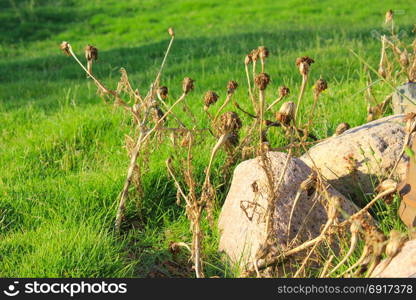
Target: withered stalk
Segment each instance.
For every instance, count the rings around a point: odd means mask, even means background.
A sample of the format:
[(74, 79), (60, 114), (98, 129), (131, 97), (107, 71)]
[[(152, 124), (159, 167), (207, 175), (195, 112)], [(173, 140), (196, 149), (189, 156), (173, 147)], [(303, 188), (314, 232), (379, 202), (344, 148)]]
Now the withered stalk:
[(128, 170), (127, 175), (123, 189), (120, 195), (119, 205), (116, 217), (115, 227), (118, 232), (123, 218), (124, 218), (124, 214), (126, 201), (128, 194), (129, 187), (131, 183), (137, 159), (143, 143), (147, 140), (152, 133), (157, 130), (159, 126), (166, 118), (171, 112), (175, 106), (185, 99), (187, 93), (183, 93), (179, 99), (174, 103), (172, 105), (169, 109), (156, 123), (153, 128), (146, 132), (146, 135), (142, 130), (140, 133), (135, 146), (132, 152), (130, 163)]
[(308, 79), (309, 75), (308, 74), (310, 73), (305, 73), (307, 74), (302, 74), (302, 83), (301, 85), (299, 94), (296, 107), (295, 113), (294, 124), (297, 124), (297, 119), (298, 113), (301, 103), (304, 93)]
[(231, 99), (233, 95), (233, 93), (228, 93), (224, 102), (218, 110), (215, 115), (215, 116), (213, 120), (213, 124), (215, 124), (222, 110), (227, 106)]
[(272, 110), (272, 107), (279, 103), (285, 96), (281, 95), (276, 99), (267, 107), (266, 112), (270, 110), (271, 108)]
[(252, 90), (250, 77), (249, 73), (248, 64), (245, 64), (245, 70), (247, 79), (249, 95), (252, 102), (253, 108), (257, 115), (257, 108), (256, 103)]

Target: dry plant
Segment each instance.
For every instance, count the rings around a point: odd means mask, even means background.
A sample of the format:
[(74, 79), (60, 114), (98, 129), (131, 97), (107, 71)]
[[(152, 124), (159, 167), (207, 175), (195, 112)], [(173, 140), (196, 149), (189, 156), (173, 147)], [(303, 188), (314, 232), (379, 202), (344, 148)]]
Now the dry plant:
[[(365, 61), (365, 60), (352, 50), (351, 51), (365, 66), (365, 68), (370, 70), (379, 78), (375, 81), (372, 80), (370, 73), (367, 73), (368, 81), (364, 96), (367, 103), (367, 121), (372, 121), (382, 117), (392, 100), (393, 93), (386, 96), (382, 101), (378, 101), (375, 96), (373, 90), (374, 86), (379, 83), (384, 83), (397, 93), (398, 91), (396, 87), (406, 82), (416, 82), (416, 38), (410, 45), (402, 41), (399, 35), (396, 31), (394, 23), (394, 14), (392, 10), (387, 10), (385, 18), (385, 23), (389, 28), (389, 35), (384, 34), (380, 36), (381, 47), (379, 64), (377, 68), (374, 68)], [(404, 94), (403, 96), (412, 103), (415, 104), (413, 100)]]
[[(204, 277), (202, 257), (202, 244), (203, 234), (201, 231), (201, 220), (204, 209), (206, 209), (207, 217), (212, 227), (214, 226), (214, 220), (213, 216), (215, 195), (215, 189), (210, 180), (212, 165), (216, 155), (221, 147), (229, 148), (233, 148), (238, 145), (239, 137), (239, 131), (242, 126), (241, 120), (235, 112), (227, 112), (222, 114), (218, 126), (218, 132), (220, 135), (216, 143), (212, 149), (208, 165), (205, 171), (205, 178), (201, 184), (196, 178), (194, 170), (192, 149), (194, 145), (194, 137), (191, 131), (187, 133), (185, 146), (187, 147), (187, 153), (186, 158), (181, 160), (179, 164), (178, 171), (175, 171), (172, 162), (173, 158), (169, 158), (166, 162), (167, 169), (169, 174), (173, 179), (178, 192), (178, 197), (184, 200), (186, 208), (186, 214), (191, 224), (192, 240), (191, 252), (197, 278)], [(181, 182), (177, 174), (180, 172), (186, 187), (182, 187)], [(178, 199), (177, 203), (181, 203), (180, 199)]]
[[(226, 152), (226, 159), (222, 169), (230, 169), (238, 160), (259, 156), (267, 181), (266, 241), (260, 248), (244, 275), (261, 277), (266, 272), (281, 265), (300, 254), (305, 254), (300, 265), (294, 274), (295, 278), (304, 275), (307, 267), (315, 263), (320, 255), (331, 256), (323, 267), (320, 278), (334, 275), (358, 249), (358, 243), (361, 238), (365, 243), (360, 259), (341, 275), (354, 276), (371, 274), (385, 252), (390, 258), (398, 251), (403, 240), (392, 232), (389, 242), (369, 216), (369, 209), (378, 201), (392, 197), (397, 190), (397, 184), (390, 178), (380, 184), (374, 197), (364, 208), (349, 217), (341, 208), (341, 199), (328, 193), (330, 185), (315, 166), (312, 175), (300, 185), (288, 222), (289, 234), (294, 211), (301, 193), (312, 190), (326, 211), (327, 221), (322, 227), (319, 235), (301, 243), (299, 237), (314, 206), (312, 206), (296, 235), (291, 239), (288, 234), (287, 247), (283, 250), (277, 245), (273, 228), (274, 207), (279, 196), (279, 191), (291, 157), (308, 151), (308, 146), (318, 140), (311, 132), (320, 98), (329, 85), (322, 77), (317, 80), (314, 87), (313, 103), (305, 123), (301, 120), (299, 113), (312, 65), (315, 61), (307, 56), (297, 58), (296, 65), (301, 76), (301, 83), (296, 102), (282, 100), (292, 97), (287, 86), (279, 87), (277, 98), (266, 93), (272, 78), (266, 71), (266, 59), (271, 55), (264, 45), (254, 49), (245, 57), (244, 64), (251, 107), (246, 109), (233, 97), (239, 84), (232, 80), (228, 82), (226, 98), (216, 110), (220, 98), (215, 91), (207, 91), (203, 98), (203, 108), (211, 122), (209, 128), (196, 129), (194, 116), (184, 100), (194, 88), (194, 80), (186, 76), (182, 83), (182, 95), (172, 103), (168, 105), (169, 89), (160, 84), (162, 72), (175, 36), (173, 30), (169, 29), (171, 38), (159, 70), (144, 98), (137, 89), (132, 88), (125, 70), (121, 69), (122, 76), (116, 90), (109, 89), (94, 76), (92, 65), (98, 57), (98, 50), (89, 44), (86, 49), (87, 68), (80, 62), (69, 43), (63, 42), (60, 47), (66, 54), (71, 55), (98, 87), (98, 92), (107, 104), (109, 99), (131, 114), (134, 126), (131, 135), (125, 136), (130, 162), (124, 186), (120, 194), (115, 227), (119, 230), (123, 220), (130, 187), (132, 183), (140, 190), (149, 151), (153, 143), (167, 134), (171, 139), (175, 154), (166, 161), (167, 170), (177, 190), (177, 204), (184, 203), (192, 234), (192, 247), (181, 242), (176, 245), (184, 245), (190, 249), (197, 279), (204, 277), (202, 217), (206, 215), (210, 225), (214, 226), (214, 212), (217, 187), (212, 184), (212, 176), (215, 160), (221, 148)], [(368, 68), (377, 73), (381, 81), (393, 86), (400, 76), (406, 76), (410, 82), (416, 80), (416, 46), (411, 55), (394, 34), (393, 15), (388, 14), (385, 19), (392, 24), (392, 38), (383, 37), (379, 73), (366, 63)], [(193, 154), (198, 143), (198, 134), (202, 131), (208, 131), (215, 138), (202, 181), (197, 175)], [(391, 99), (391, 95), (378, 105), (370, 89), (374, 84), (370, 79), (366, 93), (369, 104), (369, 118), (374, 119), (382, 115)], [(279, 178), (275, 178), (269, 159), (268, 151), (287, 151), (287, 159)], [(350, 235), (350, 248), (338, 261), (336, 265), (331, 265), (335, 257), (334, 240)], [(278, 149), (269, 143), (269, 130), (273, 127), (282, 128), (288, 144)], [(180, 103), (194, 125), (189, 129), (173, 111)], [(401, 72), (393, 72), (393, 61), (387, 54), (387, 49), (392, 49), (396, 60), (401, 66)], [(407, 143), (415, 129), (414, 115), (407, 117), (408, 127)], [(252, 122), (245, 122), (245, 129), (237, 112), (225, 110), (231, 104)], [(350, 127), (347, 123), (342, 123), (337, 127), (335, 135), (340, 135)], [(167, 127), (172, 122), (176, 122), (177, 127)], [(274, 115), (274, 120), (269, 120), (269, 115)], [(274, 108), (283, 101), (279, 109)], [(259, 59), (261, 68), (257, 71)], [(341, 216), (345, 221), (339, 222)], [(129, 101), (123, 100), (126, 95)]]
[[(141, 189), (141, 179), (143, 175), (143, 167), (153, 139), (160, 138), (160, 134), (166, 133), (179, 134), (189, 131), (179, 119), (174, 115), (173, 110), (180, 103), (184, 104), (184, 100), (193, 88), (193, 81), (190, 77), (185, 77), (182, 84), (182, 95), (169, 106), (164, 100), (168, 97), (168, 88), (160, 85), (161, 77), (168, 55), (174, 40), (175, 35), (173, 29), (169, 27), (168, 32), (171, 38), (159, 70), (145, 97), (142, 97), (138, 89), (133, 89), (129, 81), (126, 70), (122, 68), (121, 73), (122, 75), (116, 90), (112, 90), (107, 87), (92, 74), (92, 62), (98, 58), (98, 50), (94, 46), (88, 45), (85, 50), (85, 56), (87, 60), (87, 68), (83, 65), (74, 52), (71, 45), (67, 42), (62, 42), (60, 47), (63, 52), (73, 58), (94, 82), (98, 88), (98, 92), (107, 104), (109, 99), (112, 99), (114, 104), (123, 108), (131, 115), (135, 128), (132, 129), (132, 136), (126, 136), (126, 146), (130, 159), (130, 163), (128, 168), (125, 182), (119, 198), (119, 203), (116, 217), (115, 228), (119, 230), (125, 214), (125, 209), (130, 187), (133, 182), (140, 191)], [(173, 115), (179, 126), (175, 128), (166, 127), (166, 120), (169, 115)], [(125, 94), (130, 100), (134, 100), (132, 104), (123, 100)]]

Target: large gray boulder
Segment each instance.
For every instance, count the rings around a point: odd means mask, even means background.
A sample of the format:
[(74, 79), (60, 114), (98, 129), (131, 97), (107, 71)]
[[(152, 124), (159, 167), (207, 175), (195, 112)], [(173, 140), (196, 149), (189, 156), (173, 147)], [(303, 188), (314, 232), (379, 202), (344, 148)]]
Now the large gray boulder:
[(405, 243), (399, 253), (392, 258), (386, 258), (376, 267), (372, 273), (371, 277), (382, 278), (390, 278), (392, 277), (397, 278), (416, 277), (416, 240), (412, 240)]
[[(222, 209), (219, 219), (220, 240), (219, 249), (226, 252), (233, 262), (243, 266), (247, 263), (251, 263), (258, 249), (266, 241), (266, 218), (268, 190), (268, 180), (262, 165), (261, 157), (242, 162), (236, 167), (230, 189)], [(273, 229), (277, 243), (283, 249), (287, 246), (288, 238), (288, 222), (293, 203), (300, 185), (311, 173), (311, 169), (298, 158), (290, 158), (282, 183), (275, 191)], [(291, 239), (302, 229), (298, 236), (300, 242), (310, 239), (319, 235), (321, 227), (327, 220), (326, 212), (322, 204), (328, 201), (313, 191), (308, 192), (302, 192), (292, 218), (290, 235)], [(272, 174), (272, 179), (276, 186), (282, 173), (288, 154), (277, 152), (269, 152), (267, 156)], [(340, 197), (343, 210), (350, 214), (356, 211), (355, 206), (330, 186), (328, 194)]]
[[(404, 115), (392, 115), (348, 130), (338, 136), (331, 137), (309, 149), (310, 150), (300, 158), (310, 167), (316, 166), (333, 187), (343, 194), (354, 199), (362, 199), (363, 193), (373, 193), (375, 187), (379, 181), (383, 179), (389, 174), (393, 167), (402, 150), (405, 134), (403, 119)], [(405, 177), (408, 158), (404, 156), (397, 168), (394, 176), (400, 181)]]
[[(411, 112), (416, 112), (416, 83), (409, 82), (398, 87), (396, 92), (393, 95), (392, 102), (394, 114), (403, 114)], [(413, 100), (413, 104), (410, 100), (409, 99)]]

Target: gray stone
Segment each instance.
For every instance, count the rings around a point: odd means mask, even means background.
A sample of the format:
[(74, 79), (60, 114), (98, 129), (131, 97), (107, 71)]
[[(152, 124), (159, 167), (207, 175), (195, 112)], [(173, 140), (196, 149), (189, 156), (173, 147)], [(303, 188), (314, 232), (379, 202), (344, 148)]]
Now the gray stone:
[(416, 277), (416, 240), (412, 240), (405, 243), (399, 253), (392, 258), (387, 258), (382, 261), (374, 270), (371, 277), (380, 278), (392, 278), (390, 277), (399, 278), (397, 277), (403, 278)]
[[(266, 241), (266, 217), (268, 190), (267, 177), (262, 165), (261, 157), (242, 162), (236, 167), (230, 189), (222, 209), (219, 219), (220, 240), (219, 249), (226, 252), (233, 262), (242, 266), (251, 262), (258, 249)], [(278, 245), (284, 249), (288, 240), (288, 222), (293, 203), (300, 185), (311, 173), (311, 169), (298, 158), (290, 158), (281, 186), (275, 192), (273, 228)], [(327, 220), (326, 212), (321, 203), (327, 203), (325, 199), (313, 191), (310, 193), (302, 192), (295, 209), (291, 224), (290, 238), (293, 238), (302, 227), (299, 242), (305, 241), (319, 235), (322, 226)], [(274, 183), (277, 184), (281, 176), (288, 154), (277, 152), (269, 152), (267, 157), (270, 163)], [(335, 195), (341, 198), (343, 210), (350, 214), (356, 211), (355, 206), (331, 187), (328, 189), (330, 195)]]
[[(416, 83), (414, 82), (410, 82), (397, 87), (397, 91), (393, 93), (392, 103), (393, 107), (393, 110), (395, 114), (404, 114), (410, 112), (416, 112)], [(414, 103), (410, 102), (408, 98), (410, 98)]]
[[(348, 130), (338, 136), (331, 137), (309, 149), (310, 150), (300, 158), (310, 167), (316, 166), (333, 187), (343, 194), (351, 197), (356, 200), (362, 199), (363, 193), (373, 193), (378, 181), (384, 178), (389, 174), (402, 150), (405, 135), (405, 131), (402, 123), (403, 115), (392, 115)], [(394, 175), (396, 180), (400, 181), (404, 178), (406, 171), (408, 158), (405, 155), (398, 166)]]

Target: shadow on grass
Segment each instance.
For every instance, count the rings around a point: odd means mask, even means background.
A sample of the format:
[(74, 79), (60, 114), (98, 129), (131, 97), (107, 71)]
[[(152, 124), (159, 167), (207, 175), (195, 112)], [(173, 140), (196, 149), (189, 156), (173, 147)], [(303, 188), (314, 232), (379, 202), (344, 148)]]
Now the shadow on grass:
[(0, 35), (0, 43), (15, 44), (25, 42), (31, 42), (49, 39), (55, 35), (68, 29), (69, 26), (78, 22), (82, 22), (95, 14), (99, 13), (99, 9), (90, 10), (77, 8), (74, 2), (70, 0), (61, 1), (59, 0), (54, 1), (50, 0), (25, 1), (21, 0), (17, 1), (13, 0), (5, 1), (0, 2), (0, 21), (2, 28)]
[[(280, 58), (282, 54), (287, 56), (286, 60), (294, 61), (298, 55), (304, 55), (312, 52), (319, 56), (325, 55), (325, 51), (330, 55), (332, 50), (319, 51), (315, 49), (318, 39), (330, 48), (336, 39), (336, 46), (346, 40), (357, 40), (364, 43), (376, 42), (371, 35), (371, 28), (357, 28), (346, 31), (329, 28), (317, 32), (311, 29), (279, 29), (273, 32), (256, 32), (223, 36), (212, 38), (199, 38), (183, 39), (177, 38), (175, 42), (165, 70), (165, 78), (169, 81), (175, 80), (180, 85), (181, 78), (189, 73), (194, 74), (198, 83), (198, 75), (205, 73), (205, 66), (202, 61), (208, 65), (214, 63), (219, 76), (235, 76), (244, 81), (242, 59), (249, 50), (256, 47), (261, 43), (270, 47), (272, 56)], [(59, 105), (55, 98), (63, 98), (62, 89), (71, 87), (76, 83), (86, 84), (85, 75), (74, 61), (60, 53), (58, 46), (61, 41), (57, 41), (56, 55), (31, 59), (21, 59), (13, 61), (0, 63), (1, 70), (0, 83), (4, 88), (0, 100), (7, 109), (14, 109), (24, 105), (28, 101), (35, 101), (34, 105), (38, 106), (46, 111), (56, 110)], [(154, 77), (165, 51), (168, 41), (164, 40), (159, 42), (131, 48), (116, 48), (109, 50), (100, 49), (100, 58), (96, 65), (95, 70), (98, 78), (102, 78), (111, 87), (115, 86), (119, 76), (118, 69), (123, 66), (133, 78), (140, 83), (140, 90), (146, 89)], [(345, 66), (341, 64), (337, 65), (320, 62), (318, 66), (320, 74), (331, 74), (337, 81), (345, 77)], [(289, 71), (288, 77), (298, 75), (292, 64), (284, 68)], [(75, 49), (79, 57), (83, 59), (82, 49)], [(342, 56), (348, 57), (348, 49), (338, 49), (344, 52)], [(279, 78), (284, 74), (272, 74)], [(228, 68), (230, 74), (224, 71), (224, 67)], [(277, 68), (273, 66), (271, 71), (275, 72)], [(49, 99), (54, 96), (53, 100)]]

